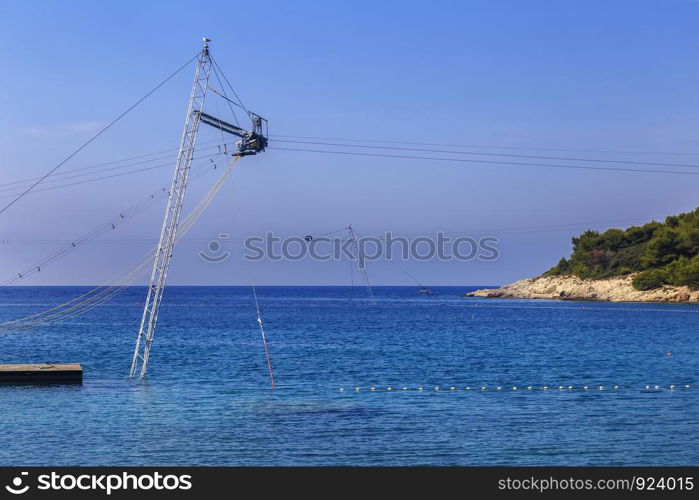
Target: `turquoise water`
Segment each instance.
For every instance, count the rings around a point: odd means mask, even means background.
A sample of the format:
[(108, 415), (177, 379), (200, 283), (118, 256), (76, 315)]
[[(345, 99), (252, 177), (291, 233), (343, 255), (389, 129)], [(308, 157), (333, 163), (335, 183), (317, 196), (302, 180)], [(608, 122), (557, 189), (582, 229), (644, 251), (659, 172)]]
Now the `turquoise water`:
[[(171, 287), (167, 291), (156, 336), (147, 383), (126, 380), (146, 289), (135, 286), (105, 306), (61, 325), (30, 331), (0, 334), (1, 362), (81, 362), (86, 370), (83, 387), (0, 387), (0, 465), (273, 465), (414, 465), (429, 464), (502, 465), (699, 464), (699, 307), (682, 305), (612, 304), (471, 299), (458, 296), (470, 288), (435, 288), (436, 295), (420, 295), (414, 287), (376, 287), (377, 306), (368, 305), (363, 290), (338, 287), (262, 287), (259, 292), (278, 388), (272, 393), (249, 288), (238, 287)], [(73, 298), (86, 289), (20, 287), (0, 290), (0, 322), (26, 315)], [(667, 390), (670, 384), (693, 386), (689, 389)], [(666, 388), (644, 390), (657, 384)]]

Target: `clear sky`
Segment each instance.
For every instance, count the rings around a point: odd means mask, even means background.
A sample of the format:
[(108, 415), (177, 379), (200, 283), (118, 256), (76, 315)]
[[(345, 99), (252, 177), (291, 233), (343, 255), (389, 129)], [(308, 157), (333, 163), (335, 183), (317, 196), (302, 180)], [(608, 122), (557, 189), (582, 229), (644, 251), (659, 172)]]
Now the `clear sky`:
[[(699, 2), (687, 0), (474, 1), (194, 2), (121, 1), (33, 1), (0, 3), (0, 41), (3, 48), (0, 141), (0, 196), (14, 193), (6, 184), (42, 175), (200, 49), (202, 35), (212, 38), (212, 52), (248, 106), (270, 120), (271, 146), (313, 148), (322, 147), (275, 142), (285, 136), (350, 138), (359, 144), (377, 145), (366, 140), (463, 145), (462, 151), (677, 163), (699, 165)], [(237, 239), (246, 234), (318, 235), (351, 223), (363, 234), (434, 235), (436, 231), (500, 236), (501, 259), (494, 262), (408, 262), (401, 265), (426, 285), (495, 285), (541, 273), (570, 252), (570, 237), (589, 227), (623, 226), (696, 208), (699, 176), (543, 168), (306, 153), (272, 149), (258, 157), (243, 159), (234, 172), (235, 191), (226, 184), (204, 217), (177, 249), (170, 277), (171, 284), (246, 284), (248, 277)], [(5, 279), (170, 182), (174, 152), (168, 165), (143, 172), (28, 195), (0, 217), (0, 279)], [(63, 168), (68, 170), (177, 147), (193, 72), (191, 66)], [(163, 208), (162, 203), (26, 280), (24, 284), (92, 284), (106, 280), (144, 252), (158, 239)], [(350, 279), (348, 263), (260, 262), (253, 266), (259, 284), (348, 284)], [(369, 264), (369, 277), (375, 284), (412, 284), (399, 270), (384, 261)], [(196, 254), (221, 233), (231, 234), (223, 244), (234, 255), (222, 264), (207, 264)], [(190, 209), (214, 181), (214, 175), (192, 184), (186, 206)], [(209, 111), (225, 116), (226, 105), (212, 96)], [(203, 131), (201, 141), (217, 139), (215, 132)]]

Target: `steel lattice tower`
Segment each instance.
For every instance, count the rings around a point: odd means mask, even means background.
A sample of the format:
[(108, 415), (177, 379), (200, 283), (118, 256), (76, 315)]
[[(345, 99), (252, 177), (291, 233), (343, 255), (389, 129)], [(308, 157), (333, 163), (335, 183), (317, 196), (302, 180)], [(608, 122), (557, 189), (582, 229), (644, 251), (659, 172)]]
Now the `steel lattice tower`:
[(144, 378), (147, 372), (148, 362), (161, 302), (171, 259), (195, 147), (201, 116), (208, 87), (208, 82), (212, 66), (212, 61), (209, 52), (208, 41), (205, 37), (203, 48), (199, 56), (189, 102), (186, 120), (176, 163), (176, 167), (170, 190), (159, 242), (156, 252), (149, 287), (130, 371), (130, 377), (134, 377), (140, 372), (139, 377)]

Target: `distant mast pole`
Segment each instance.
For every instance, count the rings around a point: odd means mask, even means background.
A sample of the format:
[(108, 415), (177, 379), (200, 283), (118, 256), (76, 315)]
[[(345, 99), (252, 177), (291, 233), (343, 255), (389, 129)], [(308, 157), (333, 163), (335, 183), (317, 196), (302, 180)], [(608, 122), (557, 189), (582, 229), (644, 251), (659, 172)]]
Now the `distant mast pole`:
[(203, 38), (204, 46), (198, 58), (185, 124), (163, 222), (160, 238), (154, 260), (153, 269), (130, 371), (131, 378), (138, 376), (143, 379), (146, 375), (149, 357), (172, 254), (192, 161), (200, 122), (200, 114), (203, 110), (212, 64), (209, 52), (208, 38)]

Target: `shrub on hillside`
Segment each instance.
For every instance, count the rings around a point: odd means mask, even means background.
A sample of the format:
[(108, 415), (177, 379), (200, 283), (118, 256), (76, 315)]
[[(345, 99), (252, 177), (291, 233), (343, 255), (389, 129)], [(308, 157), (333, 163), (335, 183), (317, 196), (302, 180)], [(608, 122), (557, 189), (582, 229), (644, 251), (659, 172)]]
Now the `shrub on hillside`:
[(632, 283), (633, 287), (637, 290), (645, 291), (661, 287), (665, 283), (666, 277), (664, 272), (659, 269), (651, 269), (642, 272), (633, 278)]

